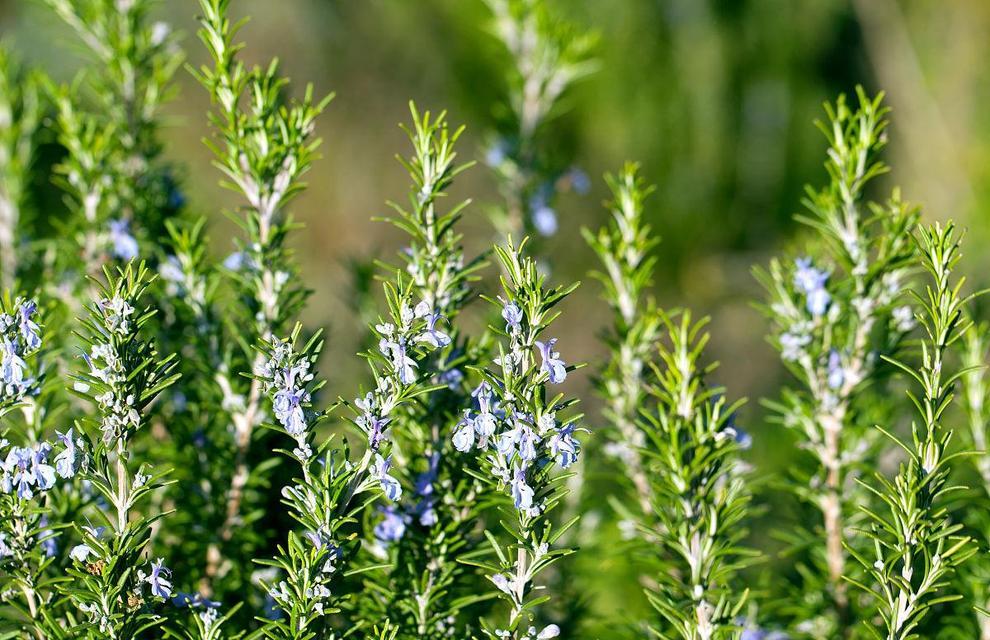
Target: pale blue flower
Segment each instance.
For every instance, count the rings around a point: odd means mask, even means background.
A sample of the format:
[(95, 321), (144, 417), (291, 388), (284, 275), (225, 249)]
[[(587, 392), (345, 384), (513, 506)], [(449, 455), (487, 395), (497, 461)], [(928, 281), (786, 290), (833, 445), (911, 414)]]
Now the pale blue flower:
[(541, 371), (546, 371), (549, 375), (549, 382), (555, 384), (562, 383), (566, 378), (567, 374), (565, 362), (559, 358), (559, 354), (553, 350), (558, 339), (552, 338), (545, 343), (537, 340), (535, 344), (539, 350), (542, 360)]
[(516, 467), (511, 482), (511, 489), (514, 505), (518, 511), (527, 511), (533, 507), (534, 490), (527, 484), (525, 468)]
[(529, 462), (535, 460), (537, 456), (537, 452), (536, 448), (537, 442), (537, 437), (534, 431), (529, 426), (523, 425), (518, 426), (518, 435), (517, 440), (519, 457), (524, 461)]
[(275, 417), (282, 425), (290, 435), (297, 436), (303, 434), (307, 427), (303, 410), (301, 403), (305, 396), (305, 392), (290, 387), (277, 390), (272, 399)]
[(372, 415), (368, 415), (365, 421), (365, 425), (368, 431), (369, 446), (374, 452), (378, 450), (384, 438), (385, 433), (385, 429), (390, 422), (391, 418), (382, 418)]
[(0, 532), (0, 558), (10, 557), (14, 554), (13, 550), (7, 542), (8, 538), (5, 533)]
[(439, 383), (446, 385), (449, 390), (456, 390), (463, 381), (465, 377), (463, 372), (457, 368), (453, 368), (442, 372), (438, 377)]
[(574, 424), (569, 424), (562, 427), (549, 438), (548, 444), (551, 454), (558, 457), (558, 463), (561, 468), (567, 468), (577, 461), (580, 451), (580, 443), (574, 436), (575, 428)]
[(814, 316), (818, 317), (824, 315), (831, 301), (831, 295), (823, 288), (819, 288), (808, 293), (806, 306), (808, 311)]
[(523, 312), (515, 303), (509, 302), (504, 304), (502, 312), (502, 316), (506, 323), (506, 331), (519, 329), (523, 318)]
[(386, 545), (401, 540), (405, 533), (409, 519), (407, 515), (401, 512), (398, 508), (393, 505), (379, 507), (378, 511), (384, 517), (374, 528), (373, 532), (376, 539), (381, 543)]
[(829, 278), (827, 273), (814, 267), (811, 258), (799, 258), (795, 260), (794, 284), (797, 289), (806, 294), (816, 289), (823, 287)]
[(36, 478), (33, 472), (34, 453), (30, 448), (22, 447), (11, 447), (3, 464), (4, 472), (2, 489), (6, 493), (15, 490), (18, 497), (25, 500), (31, 499), (34, 494), (32, 487), (36, 484)]
[(88, 544), (80, 544), (75, 546), (71, 549), (69, 554), (70, 558), (77, 562), (83, 563), (86, 562), (91, 555), (95, 555), (95, 551)]
[(220, 607), (221, 603), (213, 601), (198, 593), (189, 593), (179, 592), (172, 599), (173, 605), (179, 608), (197, 608), (216, 609)]
[(466, 452), (470, 450), (474, 444), (475, 421), (471, 418), (469, 410), (465, 410), (464, 415), (456, 427), (454, 433), (452, 440), (455, 449), (461, 452)]
[(586, 195), (589, 191), (591, 187), (591, 181), (587, 173), (578, 167), (572, 167), (567, 175), (574, 191), (580, 195)]
[(159, 267), (159, 272), (163, 280), (176, 284), (184, 283), (185, 277), (181, 262), (177, 256), (173, 255), (168, 255), (165, 261)]
[(227, 256), (223, 262), (223, 266), (227, 269), (233, 271), (239, 271), (247, 265), (249, 265), (251, 260), (244, 252), (238, 251), (239, 252), (234, 252)]
[(151, 564), (151, 574), (144, 579), (150, 584), (152, 595), (160, 598), (167, 599), (171, 597), (172, 584), (170, 580), (171, 576), (170, 570), (163, 566), (163, 559), (161, 557)]
[(48, 527), (49, 523), (47, 516), (42, 516), (39, 522), (41, 529), (38, 534), (37, 539), (46, 557), (54, 557), (57, 553), (58, 549), (57, 538), (60, 535)]
[(137, 241), (133, 235), (129, 232), (129, 222), (123, 219), (110, 221), (110, 239), (113, 246), (112, 251), (114, 256), (128, 262), (138, 256), (139, 250)]
[(37, 323), (32, 320), (32, 316), (36, 313), (37, 306), (34, 301), (26, 301), (20, 306), (19, 313), (20, 318), (19, 327), (21, 335), (24, 341), (25, 347), (28, 351), (32, 351), (41, 347), (40, 328)]
[(534, 210), (532, 216), (533, 225), (537, 232), (546, 237), (553, 236), (558, 230), (558, 223), (556, 211), (552, 208), (546, 205), (542, 205)]
[(827, 382), (830, 389), (838, 389), (842, 387), (845, 380), (846, 372), (842, 362), (841, 356), (838, 351), (833, 349), (829, 355), (827, 370)]
[(64, 449), (55, 457), (55, 467), (58, 475), (64, 478), (69, 478), (73, 476), (77, 469), (77, 445), (74, 436), (74, 429), (71, 428), (65, 433), (56, 432), (57, 438), (64, 444)]
[(811, 339), (809, 335), (801, 333), (785, 333), (780, 336), (781, 357), (784, 361), (794, 361), (799, 359), (806, 354), (805, 347), (810, 343)]
[(31, 454), (32, 470), (32, 474), (39, 490), (46, 491), (50, 489), (54, 486), (56, 479), (56, 472), (55, 468), (47, 463), (47, 457), (52, 448), (49, 443), (43, 442), (35, 447)]
[(809, 258), (800, 258), (795, 261), (796, 269), (794, 275), (794, 283), (796, 288), (806, 296), (806, 308), (814, 317), (823, 315), (831, 301), (831, 296), (824, 287), (829, 277), (827, 272), (815, 268)]
[(10, 339), (5, 339), (0, 347), (2, 354), (0, 357), (0, 382), (18, 389), (23, 388), (25, 381), (25, 371), (27, 365)]
[(509, 144), (503, 139), (499, 139), (486, 150), (485, 157), (485, 163), (492, 167), (496, 167), (502, 164), (507, 159), (509, 150)]
[(393, 477), (389, 473), (391, 466), (391, 456), (384, 458), (379, 454), (375, 453), (375, 461), (369, 470), (372, 477), (378, 480), (385, 495), (390, 501), (394, 502), (398, 501), (402, 494), (402, 488), (400, 483)]
[(426, 315), (426, 327), (421, 335), (416, 340), (429, 344), (435, 348), (440, 348), (445, 347), (451, 343), (451, 338), (445, 333), (436, 328), (436, 322), (442, 317), (441, 312), (437, 311)]

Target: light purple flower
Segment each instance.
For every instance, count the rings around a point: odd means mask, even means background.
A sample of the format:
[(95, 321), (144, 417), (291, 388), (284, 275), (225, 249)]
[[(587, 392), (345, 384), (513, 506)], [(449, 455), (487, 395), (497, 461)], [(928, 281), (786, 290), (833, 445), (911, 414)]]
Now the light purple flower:
[(451, 338), (445, 333), (436, 328), (436, 323), (442, 317), (441, 312), (437, 311), (426, 315), (426, 327), (423, 333), (416, 340), (427, 343), (436, 348), (440, 348), (445, 347), (451, 343)]
[(20, 320), (19, 327), (26, 349), (30, 351), (40, 348), (41, 344), (40, 329), (37, 323), (32, 320), (32, 316), (36, 313), (37, 306), (34, 301), (26, 301), (20, 307), (19, 312)]
[(805, 294), (807, 310), (816, 317), (824, 314), (832, 298), (825, 288), (829, 275), (824, 271), (815, 268), (809, 258), (800, 258), (795, 261), (796, 269), (794, 275), (794, 284), (798, 290)]
[(546, 371), (549, 375), (549, 382), (555, 384), (562, 383), (566, 378), (567, 374), (565, 362), (559, 358), (559, 354), (553, 350), (558, 339), (552, 338), (545, 343), (537, 340), (535, 344), (539, 350), (542, 360), (541, 371)]
[(370, 473), (372, 477), (378, 480), (385, 495), (390, 501), (394, 502), (398, 501), (402, 494), (402, 488), (400, 483), (393, 477), (389, 473), (391, 466), (391, 456), (384, 458), (379, 454), (375, 453), (375, 461), (370, 468)]
[(502, 316), (506, 323), (506, 331), (519, 329), (523, 318), (523, 311), (514, 303), (510, 302), (503, 305)]
[(129, 222), (123, 219), (110, 221), (110, 239), (113, 246), (112, 253), (116, 257), (126, 261), (132, 260), (138, 256), (139, 250), (137, 241), (129, 230)]
[(71, 428), (65, 433), (56, 432), (57, 438), (64, 444), (64, 449), (55, 457), (55, 467), (58, 475), (64, 478), (69, 478), (73, 476), (77, 469), (77, 448), (74, 436), (74, 429)]
[(49, 443), (43, 442), (35, 447), (31, 454), (32, 470), (32, 474), (39, 490), (46, 491), (54, 486), (56, 478), (56, 469), (47, 463), (47, 457), (52, 448)]
[(373, 532), (376, 539), (380, 542), (385, 545), (399, 541), (404, 536), (407, 526), (408, 520), (408, 516), (393, 505), (379, 507), (379, 513), (383, 514), (383, 519), (375, 526)]
[(172, 599), (172, 604), (178, 608), (197, 608), (216, 609), (220, 607), (221, 603), (213, 601), (198, 593), (191, 593), (179, 592)]
[(159, 558), (151, 565), (151, 574), (144, 579), (151, 585), (152, 596), (167, 599), (171, 597), (172, 584), (170, 580), (171, 576), (170, 570), (163, 566), (163, 559)]
[(558, 456), (558, 463), (561, 468), (567, 468), (577, 461), (580, 451), (580, 442), (574, 437), (575, 427), (572, 423), (562, 427), (550, 437), (548, 444), (552, 455)]
[(71, 549), (69, 554), (71, 559), (81, 563), (86, 562), (91, 555), (95, 555), (95, 551), (87, 544), (80, 544), (75, 546)]
[(305, 432), (306, 428), (305, 416), (301, 404), (305, 393), (290, 387), (277, 390), (272, 399), (274, 412), (276, 418), (290, 435), (297, 436)]
[(520, 467), (516, 467), (511, 482), (511, 490), (514, 503), (517, 510), (524, 511), (531, 509), (533, 505), (534, 491), (527, 483), (526, 474), (526, 470)]
[(455, 449), (461, 452), (466, 452), (471, 449), (474, 444), (474, 436), (475, 426), (474, 421), (470, 416), (470, 411), (465, 409), (464, 415), (456, 427), (452, 440)]
[(546, 205), (542, 205), (534, 210), (532, 216), (533, 225), (537, 232), (546, 237), (553, 236), (558, 230), (558, 224), (556, 211), (552, 208)]
[(844, 384), (846, 372), (842, 362), (841, 356), (838, 351), (833, 349), (829, 355), (827, 370), (827, 384), (832, 390), (841, 388)]
[(0, 382), (18, 388), (24, 387), (25, 379), (25, 370), (27, 365), (21, 356), (13, 343), (9, 339), (5, 339), (0, 348), (2, 355), (0, 355)]

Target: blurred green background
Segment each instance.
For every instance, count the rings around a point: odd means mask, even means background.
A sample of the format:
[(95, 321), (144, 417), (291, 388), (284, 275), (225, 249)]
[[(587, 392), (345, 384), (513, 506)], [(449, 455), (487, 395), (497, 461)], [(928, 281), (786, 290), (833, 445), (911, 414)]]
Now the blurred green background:
[[(990, 3), (985, 0), (921, 0), (561, 0), (555, 4), (571, 21), (600, 31), (599, 71), (568, 95), (565, 111), (553, 127), (594, 184), (589, 195), (564, 194), (557, 204), (562, 231), (542, 246), (555, 280), (585, 279), (560, 320), (560, 349), (567, 360), (599, 362), (604, 352), (595, 337), (609, 319), (595, 282), (585, 277), (594, 257), (580, 238), (579, 227), (603, 224), (606, 189), (599, 177), (630, 159), (642, 162), (644, 176), (659, 187), (647, 206), (652, 225), (661, 236), (655, 293), (664, 306), (685, 304), (712, 316), (712, 356), (723, 363), (717, 377), (733, 397), (774, 395), (783, 377), (775, 354), (764, 341), (765, 322), (750, 304), (762, 295), (749, 269), (783, 250), (800, 251), (801, 231), (793, 221), (806, 183), (823, 183), (824, 139), (811, 123), (822, 115), (821, 103), (862, 83), (869, 93), (884, 89), (893, 110), (887, 159), (894, 169), (880, 188), (901, 184), (906, 198), (922, 205), (928, 219), (953, 217), (969, 230), (966, 268), (979, 276), (990, 265), (985, 220), (990, 191), (990, 113), (985, 107), (990, 89)], [(390, 257), (401, 242), (394, 230), (369, 218), (386, 213), (385, 200), (406, 198), (407, 176), (393, 155), (407, 153), (407, 142), (397, 124), (408, 119), (407, 100), (414, 99), (421, 109), (448, 109), (451, 122), (468, 126), (460, 148), (462, 158), (483, 159), (494, 107), (504, 94), (501, 47), (486, 32), (488, 14), (481, 0), (236, 0), (235, 13), (253, 17), (243, 31), (246, 60), (263, 62), (277, 55), (299, 91), (305, 81), (338, 95), (319, 124), (324, 156), (309, 174), (310, 188), (291, 208), (306, 229), (294, 238), (304, 279), (315, 291), (305, 321), (330, 330), (324, 366), (334, 394), (352, 394), (361, 363), (352, 356), (362, 335), (347, 263), (375, 256)], [(192, 211), (209, 216), (216, 255), (226, 255), (235, 227), (221, 214), (237, 200), (220, 189), (205, 146), (207, 96), (191, 75), (182, 70), (163, 136), (169, 158), (177, 164)], [(0, 30), (28, 60), (67, 81), (83, 63), (74, 39), (45, 8), (30, 0), (0, 0)], [(469, 247), (480, 252), (495, 238), (485, 208), (497, 199), (493, 175), (482, 162), (459, 179), (453, 195), (473, 198), (464, 226)], [(199, 66), (207, 57), (195, 35), (197, 0), (162, 0), (160, 15), (183, 34), (188, 63)], [(744, 408), (739, 422), (755, 435), (754, 459), (766, 461), (791, 452), (778, 438), (766, 438), (763, 411), (755, 400)], [(589, 399), (589, 368), (568, 383)], [(587, 405), (593, 427), (597, 415), (593, 398)]]
[[(662, 237), (655, 295), (664, 304), (686, 304), (713, 316), (713, 352), (724, 365), (719, 379), (738, 395), (757, 397), (773, 388), (778, 375), (775, 356), (763, 340), (764, 324), (749, 302), (761, 294), (749, 272), (799, 233), (790, 216), (800, 210), (803, 184), (823, 182), (823, 139), (811, 122), (822, 115), (821, 103), (861, 83), (871, 92), (883, 88), (894, 111), (888, 159), (895, 169), (887, 182), (902, 184), (906, 197), (923, 205), (929, 217), (953, 217), (971, 228), (968, 253), (972, 267), (985, 235), (978, 224), (990, 183), (987, 164), (990, 121), (987, 110), (990, 2), (959, 0), (949, 3), (915, 0), (763, 0), (744, 2), (689, 0), (563, 0), (557, 7), (573, 21), (600, 31), (600, 70), (571, 93), (560, 122), (578, 165), (594, 179), (589, 195), (565, 194), (559, 203), (562, 231), (545, 245), (556, 278), (587, 280), (565, 317), (561, 347), (570, 360), (598, 358), (595, 332), (607, 319), (595, 284), (584, 275), (593, 258), (577, 230), (603, 223), (605, 188), (600, 176), (628, 159), (641, 160), (645, 177), (659, 188), (648, 204), (652, 225)], [(349, 364), (360, 330), (353, 309), (347, 261), (372, 255), (388, 256), (399, 246), (394, 230), (369, 218), (386, 212), (385, 200), (405, 198), (406, 175), (393, 156), (408, 150), (398, 123), (407, 119), (407, 101), (414, 98), (421, 108), (448, 109), (451, 121), (467, 125), (461, 156), (482, 159), (482, 141), (503, 91), (500, 47), (486, 32), (488, 14), (481, 0), (238, 0), (234, 12), (252, 18), (243, 31), (246, 60), (262, 62), (277, 55), (299, 90), (305, 81), (338, 96), (320, 122), (324, 157), (309, 174), (310, 189), (294, 204), (293, 213), (307, 228), (294, 238), (305, 279), (315, 290), (307, 321), (331, 328), (330, 357)], [(232, 227), (220, 211), (236, 199), (220, 189), (201, 138), (206, 134), (207, 94), (182, 70), (164, 138), (168, 157), (178, 163), (192, 209), (211, 217), (214, 246), (223, 255)], [(0, 29), (31, 63), (43, 66), (60, 79), (69, 79), (83, 62), (74, 39), (44, 7), (30, 0), (0, 0)], [(484, 206), (496, 200), (493, 176), (481, 163), (456, 184), (455, 195), (475, 199), (465, 226), (470, 244), (480, 250), (493, 237)], [(160, 16), (183, 34), (188, 63), (201, 64), (206, 55), (195, 35), (196, 0), (162, 0)]]

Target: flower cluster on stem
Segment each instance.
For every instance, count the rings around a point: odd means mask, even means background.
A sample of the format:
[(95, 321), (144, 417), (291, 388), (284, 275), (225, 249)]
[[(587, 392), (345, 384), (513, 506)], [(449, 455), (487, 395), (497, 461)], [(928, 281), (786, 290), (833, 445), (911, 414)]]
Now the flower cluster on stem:
[[(865, 383), (889, 368), (879, 356), (896, 354), (913, 325), (910, 306), (899, 303), (902, 284), (914, 263), (914, 247), (909, 237), (919, 214), (902, 200), (896, 190), (884, 204), (866, 203), (864, 193), (870, 181), (888, 170), (876, 157), (885, 144), (886, 112), (879, 97), (869, 98), (859, 89), (856, 108), (841, 97), (834, 106), (826, 105), (828, 120), (819, 125), (830, 144), (825, 165), (831, 181), (822, 189), (808, 189), (807, 213), (797, 218), (816, 232), (812, 252), (789, 263), (773, 260), (767, 272), (756, 271), (769, 294), (765, 311), (772, 324), (771, 340), (799, 386), (784, 390), (781, 400), (767, 403), (784, 426), (795, 431), (800, 447), (809, 452), (814, 463), (793, 465), (790, 484), (801, 501), (816, 511), (824, 536), (811, 528), (802, 533), (796, 545), (811, 550), (809, 561), (814, 569), (804, 572), (799, 590), (819, 604), (815, 610), (801, 610), (799, 623), (812, 635), (847, 634), (860, 614), (847, 596), (847, 542), (859, 516), (855, 506), (863, 493), (851, 479), (859, 467), (877, 462), (880, 447), (869, 419), (861, 412), (865, 403), (872, 403), (880, 389)], [(829, 599), (821, 600), (823, 589)]]
[[(500, 308), (504, 325), (490, 328), (502, 337), (494, 363), (480, 372), (483, 380), (475, 391), (475, 409), (466, 411), (454, 430), (452, 440), (459, 451), (477, 450), (483, 479), (495, 489), (508, 493), (512, 506), (505, 515), (510, 539), (504, 544), (488, 533), (494, 559), (477, 563), (486, 571), (497, 595), (510, 604), (505, 622), (496, 625), (486, 619), (482, 625), (489, 637), (521, 639), (538, 635), (529, 633), (537, 604), (545, 600), (537, 580), (540, 573), (573, 550), (552, 547), (576, 519), (554, 527), (549, 514), (566, 495), (565, 476), (554, 471), (569, 468), (580, 454), (577, 423), (581, 416), (568, 411), (577, 400), (566, 399), (555, 389), (574, 367), (565, 365), (556, 349), (557, 340), (548, 335), (549, 328), (560, 312), (554, 308), (578, 286), (547, 287), (533, 260), (523, 256), (525, 241), (516, 247), (511, 242), (494, 250), (504, 273), (501, 279), (504, 298), (490, 300)], [(554, 624), (539, 630), (540, 637), (555, 637), (559, 631)]]

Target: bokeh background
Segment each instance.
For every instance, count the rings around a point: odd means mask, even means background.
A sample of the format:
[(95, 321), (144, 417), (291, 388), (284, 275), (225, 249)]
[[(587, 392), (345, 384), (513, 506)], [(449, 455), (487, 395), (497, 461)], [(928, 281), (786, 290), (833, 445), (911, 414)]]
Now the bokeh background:
[[(990, 3), (985, 0), (558, 0), (558, 9), (576, 23), (599, 31), (599, 70), (568, 94), (565, 111), (553, 125), (579, 167), (593, 179), (590, 194), (566, 193), (557, 201), (561, 231), (541, 246), (555, 280), (585, 280), (560, 319), (561, 351), (568, 360), (598, 363), (604, 355), (596, 336), (609, 319), (596, 283), (586, 276), (593, 259), (578, 230), (604, 223), (606, 190), (600, 176), (630, 159), (642, 162), (644, 176), (659, 187), (647, 206), (651, 224), (662, 237), (654, 294), (663, 306), (685, 305), (712, 316), (712, 354), (723, 364), (717, 378), (733, 395), (751, 398), (739, 422), (754, 435), (755, 463), (788, 455), (789, 447), (773, 435), (757, 399), (775, 392), (784, 376), (774, 353), (764, 340), (766, 324), (751, 304), (762, 295), (750, 271), (778, 252), (800, 252), (802, 231), (791, 219), (801, 208), (803, 185), (823, 183), (824, 140), (812, 122), (823, 115), (822, 103), (861, 84), (871, 93), (884, 89), (893, 110), (887, 159), (894, 169), (878, 188), (901, 184), (906, 198), (922, 205), (928, 219), (952, 217), (968, 228), (966, 269), (983, 281), (990, 256), (985, 250), (990, 199), (990, 66)], [(305, 81), (338, 95), (318, 124), (324, 151), (309, 176), (310, 187), (291, 209), (307, 229), (294, 237), (303, 276), (315, 292), (305, 318), (309, 325), (326, 327), (330, 337), (324, 364), (334, 395), (351, 393), (363, 369), (354, 355), (364, 334), (349, 264), (393, 255), (401, 242), (394, 230), (370, 218), (386, 213), (385, 200), (406, 198), (407, 176), (393, 156), (407, 153), (406, 139), (397, 124), (408, 119), (407, 100), (414, 99), (421, 109), (448, 110), (451, 122), (468, 127), (459, 150), (463, 158), (483, 160), (495, 106), (504, 95), (504, 53), (487, 31), (488, 14), (481, 0), (236, 0), (234, 12), (252, 18), (243, 31), (246, 60), (263, 62), (276, 55), (299, 91)], [(189, 73), (181, 71), (164, 138), (167, 156), (176, 164), (192, 210), (208, 216), (216, 255), (227, 254), (235, 228), (222, 214), (237, 200), (220, 189), (205, 146), (207, 96)], [(38, 3), (28, 0), (0, 0), (0, 34), (11, 39), (27, 60), (68, 81), (83, 63), (73, 37)], [(479, 252), (495, 238), (485, 210), (498, 200), (493, 173), (481, 162), (458, 181), (453, 195), (474, 200), (463, 225), (469, 247)], [(188, 63), (197, 66), (207, 57), (195, 36), (197, 0), (161, 0), (160, 15), (183, 34)], [(568, 381), (586, 397), (592, 427), (598, 413), (589, 389), (591, 367)]]

